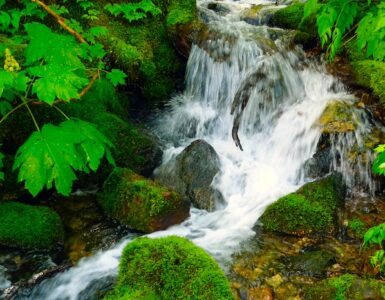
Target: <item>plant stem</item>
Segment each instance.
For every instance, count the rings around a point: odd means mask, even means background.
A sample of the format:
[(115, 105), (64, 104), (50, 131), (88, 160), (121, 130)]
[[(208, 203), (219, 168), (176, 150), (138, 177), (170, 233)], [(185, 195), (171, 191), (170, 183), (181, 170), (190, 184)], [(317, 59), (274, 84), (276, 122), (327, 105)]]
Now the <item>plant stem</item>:
[(68, 120), (70, 120), (70, 119), (61, 109), (54, 105), (51, 107), (53, 107), (60, 113)]
[(22, 102), (22, 103), (18, 105), (10, 111), (0, 119), (0, 124), (1, 124), (12, 114), (20, 108), (24, 106), (33, 101), (35, 100), (29, 100), (26, 102)]

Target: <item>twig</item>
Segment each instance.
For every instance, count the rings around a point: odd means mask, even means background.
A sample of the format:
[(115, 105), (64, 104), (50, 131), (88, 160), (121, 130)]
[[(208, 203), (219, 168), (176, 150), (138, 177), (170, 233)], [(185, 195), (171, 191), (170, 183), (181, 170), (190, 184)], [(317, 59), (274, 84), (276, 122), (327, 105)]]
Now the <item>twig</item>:
[(55, 12), (47, 5), (43, 2), (39, 0), (31, 0), (31, 1), (36, 3), (42, 7), (45, 10), (52, 16), (56, 19), (60, 26), (62, 27), (72, 35), (81, 43), (85, 43), (87, 44), (86, 40), (82, 37), (82, 35), (70, 27), (65, 23), (66, 19), (62, 17)]

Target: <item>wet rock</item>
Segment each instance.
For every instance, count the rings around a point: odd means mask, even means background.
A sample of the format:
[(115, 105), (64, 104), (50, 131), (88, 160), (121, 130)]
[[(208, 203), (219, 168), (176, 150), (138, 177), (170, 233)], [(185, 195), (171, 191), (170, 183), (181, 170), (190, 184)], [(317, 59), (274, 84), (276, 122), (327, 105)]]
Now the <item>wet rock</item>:
[(330, 253), (320, 250), (322, 251), (317, 251), (307, 252), (297, 256), (291, 256), (283, 259), (284, 264), (287, 268), (288, 275), (302, 275), (320, 278), (326, 278), (327, 270), (330, 266), (334, 264), (335, 258)]
[(318, 122), (322, 129), (322, 133), (326, 134), (341, 133), (351, 132), (356, 130), (357, 126), (357, 120), (354, 119), (353, 108), (351, 104), (341, 101), (333, 101), (328, 104), (320, 118)]
[(283, 277), (279, 274), (274, 275), (273, 277), (266, 279), (266, 283), (275, 289), (279, 287), (284, 281)]
[(162, 184), (177, 191), (182, 197), (191, 201), (196, 207), (212, 211), (219, 207), (224, 202), (222, 194), (217, 190), (211, 186), (214, 178), (220, 170), (220, 163), (219, 158), (213, 147), (203, 140), (197, 140), (192, 143), (180, 154), (174, 159), (157, 169), (155, 173), (155, 179)]
[(273, 9), (264, 10), (265, 5), (254, 5), (249, 8), (245, 9), (243, 13), (242, 14), (241, 19), (247, 23), (253, 25), (260, 25), (268, 23), (269, 19), (271, 18), (272, 12)]
[(223, 4), (222, 3), (214, 2), (210, 2), (209, 4), (208, 2), (207, 8), (215, 12), (219, 15), (221, 15), (223, 16), (229, 13), (230, 11), (230, 9)]
[(332, 161), (331, 148), (329, 147), (324, 147), (322, 150), (322, 145), (320, 146), (319, 144), (319, 150), (314, 154), (312, 158), (307, 161), (305, 165), (305, 170), (306, 176), (310, 177), (311, 178), (319, 178), (324, 176), (330, 172), (330, 169)]
[(268, 287), (257, 287), (255, 288), (250, 288), (248, 291), (247, 296), (247, 300), (273, 300), (274, 298), (272, 289)]
[(128, 226), (133, 229), (147, 233), (165, 229), (172, 225), (180, 223), (189, 216), (189, 203), (183, 200), (176, 192), (169, 190), (155, 182), (144, 178), (127, 169), (122, 169), (116, 168), (105, 183), (102, 192), (98, 195), (98, 200), (107, 215), (123, 224)]

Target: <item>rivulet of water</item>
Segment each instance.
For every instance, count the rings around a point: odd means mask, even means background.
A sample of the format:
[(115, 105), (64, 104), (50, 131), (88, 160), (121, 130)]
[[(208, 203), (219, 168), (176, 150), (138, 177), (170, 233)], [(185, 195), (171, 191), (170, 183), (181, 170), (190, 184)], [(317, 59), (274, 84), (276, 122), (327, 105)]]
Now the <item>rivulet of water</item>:
[[(220, 16), (206, 8), (207, 2), (203, 0), (198, 5), (213, 34), (200, 44), (192, 47), (187, 67), (185, 91), (171, 100), (167, 109), (159, 115), (153, 125), (154, 129), (164, 142), (164, 163), (175, 156), (196, 139), (203, 139), (213, 146), (220, 158), (221, 170), (212, 183), (223, 194), (226, 204), (225, 208), (212, 212), (192, 208), (190, 218), (183, 223), (161, 232), (152, 233), (149, 237), (155, 237), (174, 234), (189, 238), (221, 262), (226, 261), (241, 242), (254, 235), (253, 226), (268, 205), (282, 196), (295, 190), (306, 182), (304, 164), (315, 152), (321, 133), (317, 122), (329, 101), (349, 97), (343, 86), (334, 78), (326, 72), (322, 63), (306, 59), (302, 50), (297, 47), (290, 47), (285, 40), (285, 31), (264, 26), (252, 26), (240, 20), (241, 12), (251, 4), (247, 1), (218, 1), (230, 9), (228, 15)], [(84, 299), (82, 293), (92, 281), (117, 273), (118, 260), (123, 246), (132, 238), (128, 238), (114, 248), (83, 260), (75, 267), (38, 286), (27, 298), (44, 299)], [(238, 117), (238, 135), (243, 151), (233, 141), (234, 121)], [(347, 144), (335, 142), (340, 137), (333, 137), (334, 153), (346, 151), (337, 146)], [(340, 160), (334, 166), (341, 169)], [(264, 5), (270, 2), (260, 1)]]

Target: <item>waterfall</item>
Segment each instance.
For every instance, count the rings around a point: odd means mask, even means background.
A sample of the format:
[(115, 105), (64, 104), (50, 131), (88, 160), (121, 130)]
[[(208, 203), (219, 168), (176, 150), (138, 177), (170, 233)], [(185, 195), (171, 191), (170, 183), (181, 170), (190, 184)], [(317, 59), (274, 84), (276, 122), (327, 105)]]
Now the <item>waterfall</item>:
[[(223, 194), (226, 204), (222, 209), (212, 212), (191, 208), (191, 217), (182, 224), (148, 235), (154, 237), (174, 234), (186, 237), (203, 248), (221, 262), (225, 262), (238, 247), (240, 243), (254, 235), (253, 226), (268, 205), (284, 195), (294, 191), (306, 182), (305, 164), (315, 153), (322, 132), (317, 122), (330, 100), (353, 98), (335, 78), (326, 72), (322, 62), (308, 59), (301, 49), (290, 44), (285, 37), (285, 31), (264, 26), (253, 26), (239, 20), (243, 9), (250, 6), (247, 1), (224, 1), (232, 10), (225, 16), (219, 16), (206, 8), (207, 2), (198, 2), (202, 14), (207, 19), (211, 34), (201, 43), (192, 47), (187, 67), (184, 92), (170, 100), (168, 107), (155, 120), (153, 128), (164, 142), (164, 164), (179, 153), (194, 140), (203, 139), (213, 146), (220, 158), (221, 170), (212, 184)], [(133, 237), (129, 236), (114, 248), (84, 259), (76, 266), (36, 287), (29, 296), (18, 296), (18, 299), (89, 299), (83, 292), (97, 279), (116, 274), (120, 254), (123, 248)], [(331, 139), (333, 158), (331, 168), (342, 171), (348, 180), (353, 180), (354, 176), (349, 174), (356, 167), (348, 163), (347, 148), (352, 147), (351, 141), (359, 139), (361, 131), (341, 136), (332, 134)], [(359, 173), (366, 185), (372, 184), (368, 174), (368, 163), (362, 163)], [(234, 125), (243, 151), (236, 144), (233, 139)]]

